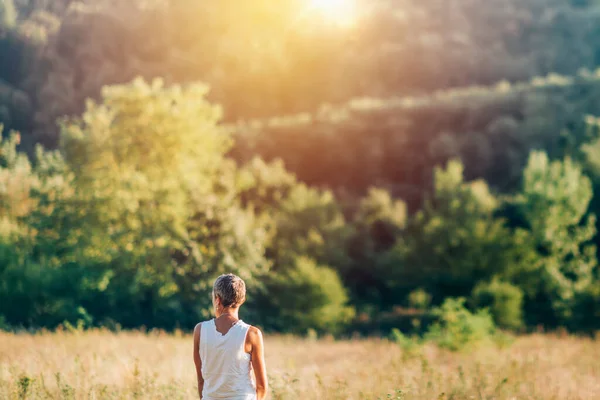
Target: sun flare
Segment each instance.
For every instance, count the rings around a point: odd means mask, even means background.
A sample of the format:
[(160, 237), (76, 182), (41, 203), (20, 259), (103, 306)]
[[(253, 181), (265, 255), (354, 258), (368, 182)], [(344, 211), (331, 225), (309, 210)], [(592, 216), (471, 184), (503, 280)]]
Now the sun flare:
[(332, 20), (344, 25), (349, 25), (354, 22), (356, 15), (354, 0), (310, 0), (310, 9), (321, 14), (325, 18)]

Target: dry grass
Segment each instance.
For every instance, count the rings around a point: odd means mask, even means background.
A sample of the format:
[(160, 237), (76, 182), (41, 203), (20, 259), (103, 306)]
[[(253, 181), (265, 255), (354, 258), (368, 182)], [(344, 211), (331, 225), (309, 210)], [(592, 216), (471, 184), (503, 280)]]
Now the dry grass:
[[(589, 339), (536, 335), (519, 338), (509, 349), (487, 347), (471, 353), (451, 353), (427, 346), (420, 355), (405, 357), (397, 345), (384, 340), (318, 341), (281, 337), (267, 337), (267, 358), (273, 399), (491, 399), (595, 399), (600, 395), (600, 342)], [(196, 395), (190, 336), (178, 335), (131, 333), (114, 334), (102, 331), (83, 333), (47, 333), (35, 335), (19, 335), (0, 333), (0, 399), (111, 399), (194, 399)]]

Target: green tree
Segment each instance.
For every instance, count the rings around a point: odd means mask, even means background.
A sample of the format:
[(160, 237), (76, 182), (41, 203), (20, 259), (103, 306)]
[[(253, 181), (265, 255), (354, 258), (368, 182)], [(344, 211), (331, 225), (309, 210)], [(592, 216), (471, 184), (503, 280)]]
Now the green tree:
[[(57, 175), (52, 170), (52, 163), (61, 164), (59, 156), (38, 149), (36, 162), (32, 165), (26, 155), (17, 151), (20, 136), (13, 134), (8, 138), (3, 140), (0, 155), (0, 178), (2, 190), (0, 196), (0, 314), (4, 315), (9, 323), (16, 326), (20, 325), (53, 326), (67, 318), (77, 319), (75, 302), (80, 285), (69, 286), (78, 279), (69, 268), (55, 268), (54, 258), (47, 253), (34, 260), (33, 253), (38, 243), (39, 233), (32, 221), (47, 210), (48, 205), (41, 200), (44, 195), (55, 196), (64, 185), (64, 176)], [(50, 249), (53, 254), (60, 251), (61, 245)]]
[(434, 303), (439, 303), (444, 298), (450, 296), (468, 296), (477, 282), (523, 267), (529, 263), (531, 255), (527, 246), (522, 245), (522, 235), (514, 235), (506, 226), (504, 221), (494, 216), (500, 202), (490, 192), (484, 181), (465, 182), (463, 176), (463, 167), (459, 161), (450, 161), (445, 169), (437, 168), (435, 172), (434, 191), (431, 199), (427, 201), (423, 209), (416, 214), (409, 223), (407, 230), (401, 235), (397, 243), (382, 261), (381, 268), (385, 268), (390, 278), (389, 283), (397, 292), (404, 293), (419, 287), (432, 294)]
[(342, 269), (341, 273), (345, 283), (350, 288), (354, 302), (382, 306), (390, 301), (390, 294), (386, 283), (388, 279), (387, 270), (378, 268), (381, 259), (395, 244), (407, 223), (407, 208), (404, 202), (393, 199), (388, 191), (378, 188), (371, 188), (366, 197), (361, 199), (352, 219), (352, 233), (348, 241), (347, 250), (350, 260), (346, 268)]
[(248, 305), (255, 319), (276, 330), (305, 333), (308, 328), (322, 331), (340, 331), (348, 321), (353, 312), (347, 305), (347, 293), (337, 273), (348, 263), (346, 245), (351, 229), (346, 222), (340, 206), (331, 192), (312, 188), (300, 182), (285, 169), (280, 161), (268, 163), (256, 158), (237, 171), (236, 184), (238, 195), (243, 204), (255, 212), (268, 229), (269, 239), (266, 246), (266, 254), (272, 265), (272, 270), (260, 279), (265, 285), (250, 296)]
[(523, 291), (518, 287), (509, 283), (496, 280), (489, 283), (485, 282), (478, 283), (474, 289), (471, 299), (474, 307), (480, 309), (487, 308), (494, 319), (496, 325), (502, 328), (513, 329), (519, 329), (523, 324)]
[(296, 257), (305, 256), (311, 257), (320, 263), (324, 263), (338, 269), (347, 262), (347, 256), (345, 250), (345, 244), (350, 233), (340, 206), (331, 192), (318, 190), (301, 183), (291, 189), (288, 197), (279, 204), (280, 211), (276, 219), (277, 232), (269, 248), (270, 253), (277, 264), (275, 268), (285, 268), (286, 264), (291, 264)]
[(563, 322), (572, 315), (572, 303), (575, 296), (588, 288), (593, 279), (593, 271), (597, 264), (595, 253), (595, 247), (591, 242), (596, 233), (595, 224), (595, 215), (587, 213), (592, 195), (592, 187), (590, 179), (583, 175), (580, 167), (567, 158), (561, 161), (550, 161), (545, 152), (532, 152), (523, 177), (523, 188), (516, 201), (531, 233), (533, 241), (540, 256), (537, 291), (530, 301), (531, 305), (547, 303), (554, 315), (546, 316), (554, 319), (555, 323)]
[(252, 208), (256, 212), (260, 214), (269, 212), (273, 208), (278, 208), (279, 204), (287, 198), (294, 186), (299, 185), (296, 177), (286, 169), (282, 161), (278, 160), (268, 163), (258, 157), (255, 157), (239, 169), (236, 176), (236, 184), (238, 195), (244, 206)]
[(236, 183), (239, 197), (243, 204), (268, 220), (271, 238), (268, 245), (267, 254), (274, 264), (274, 270), (282, 270), (295, 263), (295, 258), (305, 256), (320, 262), (340, 270), (348, 261), (345, 246), (351, 231), (344, 216), (341, 206), (331, 191), (316, 189), (297, 181), (296, 177), (287, 171), (279, 160), (268, 164), (256, 158), (238, 170)]

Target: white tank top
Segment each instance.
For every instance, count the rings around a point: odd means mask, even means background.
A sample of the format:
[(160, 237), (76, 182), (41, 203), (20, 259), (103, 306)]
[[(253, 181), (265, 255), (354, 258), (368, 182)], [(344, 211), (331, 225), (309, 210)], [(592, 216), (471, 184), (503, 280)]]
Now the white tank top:
[(200, 344), (199, 349), (202, 366), (201, 370), (204, 381), (204, 386), (202, 394), (203, 400), (216, 400), (220, 399), (235, 400), (256, 400), (256, 388), (252, 378), (251, 357), (245, 350), (246, 337), (250, 326), (241, 320), (234, 324), (224, 336), (217, 331), (214, 319), (201, 323)]

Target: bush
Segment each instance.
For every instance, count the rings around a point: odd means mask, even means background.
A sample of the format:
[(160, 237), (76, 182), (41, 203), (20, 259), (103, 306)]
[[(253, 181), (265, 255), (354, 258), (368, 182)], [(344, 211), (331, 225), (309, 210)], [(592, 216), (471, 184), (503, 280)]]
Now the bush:
[(501, 328), (514, 329), (520, 328), (523, 324), (523, 314), (522, 310), (523, 300), (523, 293), (521, 289), (509, 283), (495, 280), (489, 283), (482, 282), (474, 288), (472, 296), (472, 304), (477, 308), (488, 308), (491, 313), (495, 323)]
[(310, 258), (302, 257), (296, 259), (294, 267), (280, 273), (272, 274), (267, 281), (265, 294), (262, 303), (257, 309), (268, 315), (267, 320), (268, 325), (280, 330), (304, 334), (309, 329), (324, 332), (340, 332), (354, 316), (354, 309), (346, 305), (348, 298), (346, 290), (343, 286), (337, 273), (329, 267), (320, 265)]
[(444, 301), (441, 307), (434, 309), (434, 313), (440, 320), (433, 324), (425, 335), (425, 339), (433, 341), (440, 347), (453, 351), (459, 351), (479, 344), (486, 341), (492, 340), (496, 332), (496, 328), (493, 320), (487, 309), (480, 310), (475, 313), (471, 313), (465, 306), (465, 298), (449, 298)]
[(567, 321), (567, 326), (570, 330), (588, 333), (590, 334), (600, 331), (600, 282), (595, 282), (581, 293), (575, 296), (573, 303), (573, 312), (571, 318)]

